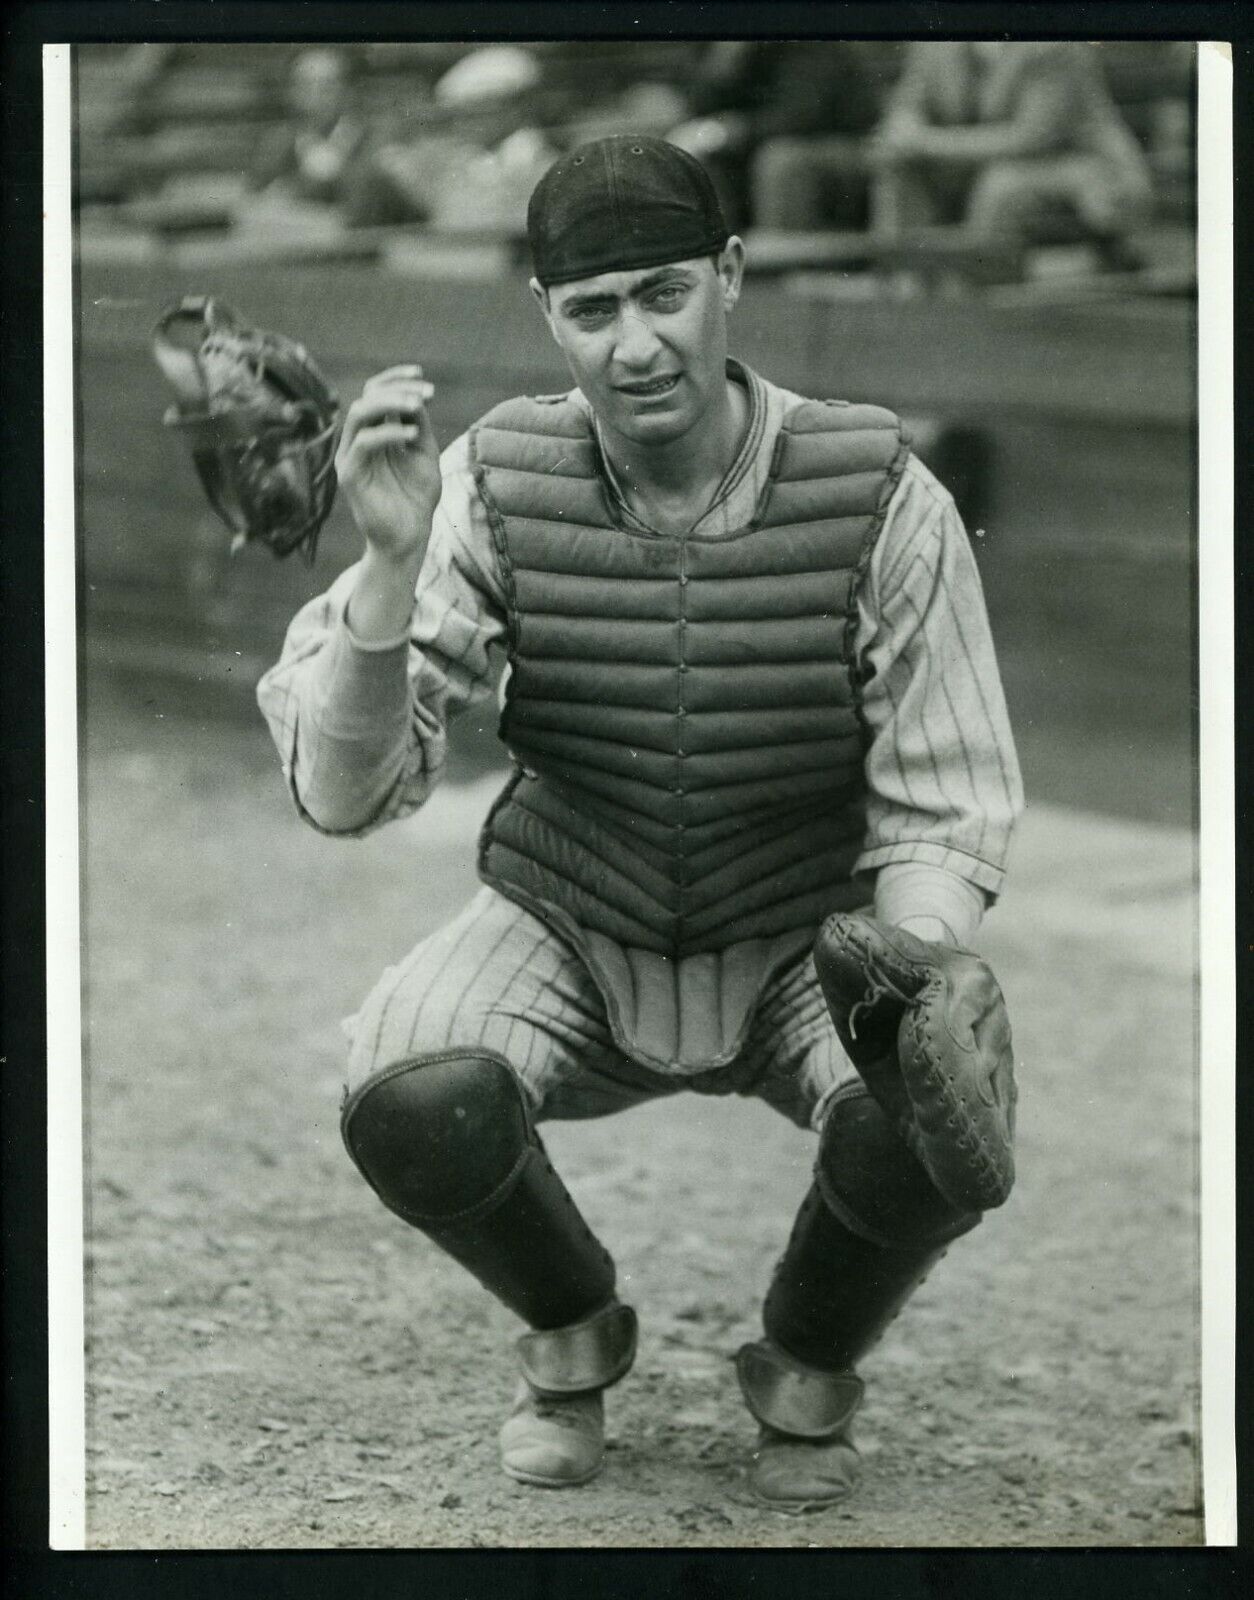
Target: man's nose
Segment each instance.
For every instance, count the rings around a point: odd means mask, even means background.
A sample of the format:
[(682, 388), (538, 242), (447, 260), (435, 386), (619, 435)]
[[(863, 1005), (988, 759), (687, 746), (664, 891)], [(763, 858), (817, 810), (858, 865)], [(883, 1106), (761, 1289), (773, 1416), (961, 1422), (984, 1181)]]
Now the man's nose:
[(647, 319), (634, 312), (628, 312), (620, 318), (615, 348), (615, 356), (622, 365), (634, 368), (646, 368), (652, 363), (660, 343), (654, 330)]

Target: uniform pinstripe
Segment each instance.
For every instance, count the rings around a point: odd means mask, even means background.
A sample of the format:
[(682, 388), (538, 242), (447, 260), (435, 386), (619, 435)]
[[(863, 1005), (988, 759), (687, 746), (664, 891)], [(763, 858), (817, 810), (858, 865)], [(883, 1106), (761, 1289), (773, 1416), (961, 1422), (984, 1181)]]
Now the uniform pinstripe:
[(493, 1051), (509, 1061), (530, 1100), (537, 1121), (605, 1115), (680, 1089), (759, 1096), (800, 1126), (818, 1126), (831, 1093), (850, 1074), (808, 959), (784, 971), (767, 988), (741, 1055), (724, 1069), (685, 1078), (650, 1072), (619, 1052), (613, 1044), (600, 994), (580, 960), (539, 919), (485, 886), (459, 916), (420, 943), (400, 965), (385, 972), (357, 1015), (344, 1024), (352, 1039), (347, 1093), (355, 1090), (372, 1074), (401, 1059), (455, 1049)]

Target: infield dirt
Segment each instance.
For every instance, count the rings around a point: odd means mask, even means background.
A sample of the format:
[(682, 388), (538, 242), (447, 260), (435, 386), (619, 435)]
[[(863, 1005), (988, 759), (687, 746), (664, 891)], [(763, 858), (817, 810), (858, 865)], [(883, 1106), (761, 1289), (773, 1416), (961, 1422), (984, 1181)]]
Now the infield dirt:
[(494, 1436), (513, 1389), (512, 1320), (454, 1265), (379, 1205), (347, 1161), (337, 1134), (343, 1040), (338, 1027), (387, 964), (460, 906), (473, 888), (473, 834), (496, 783), (483, 779), (441, 791), (421, 816), (354, 843), (323, 839), (297, 822), (264, 732), (115, 696), (89, 690), (83, 814), (88, 1370), (88, 1541), (91, 1548), (524, 1546), (1159, 1545), (1200, 1543), (1193, 847), (1189, 831), (1035, 806), (1024, 821), (1004, 902), (987, 918), (980, 946), (1002, 979), (1015, 1027), (1020, 1087), (1019, 1184), (1009, 1204), (953, 1250), (865, 1364), (864, 1487), (849, 1505), (799, 1519), (768, 1512), (749, 1500), (742, 1471), (755, 1431), (738, 1397), (730, 1356), (756, 1330), (759, 1299), (807, 1182), (814, 1141), (755, 1103), (691, 1098), (592, 1123), (550, 1126), (545, 1141), (591, 1223), (613, 1251), (642, 1321), (639, 1365), (609, 1399), (610, 1448), (603, 1476), (578, 1492), (529, 1491), (498, 1473)]

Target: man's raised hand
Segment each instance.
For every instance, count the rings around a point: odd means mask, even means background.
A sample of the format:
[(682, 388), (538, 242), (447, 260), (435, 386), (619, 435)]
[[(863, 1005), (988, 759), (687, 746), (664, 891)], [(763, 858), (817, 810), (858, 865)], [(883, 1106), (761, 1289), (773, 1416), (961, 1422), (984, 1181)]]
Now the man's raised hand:
[(435, 391), (416, 363), (390, 367), (367, 380), (361, 396), (348, 408), (336, 458), (337, 476), (355, 522), (376, 556), (400, 563), (418, 559), (425, 548), (441, 490), (439, 449), (426, 405)]

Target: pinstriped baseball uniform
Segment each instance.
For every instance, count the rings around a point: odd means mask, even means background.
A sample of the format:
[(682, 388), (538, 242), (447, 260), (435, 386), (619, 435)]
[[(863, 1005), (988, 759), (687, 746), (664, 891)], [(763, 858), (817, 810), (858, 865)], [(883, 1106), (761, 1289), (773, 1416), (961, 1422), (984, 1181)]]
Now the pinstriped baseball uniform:
[[(877, 910), (895, 920), (932, 917), (965, 943), (1002, 883), (1012, 826), (1023, 805), (1021, 784), (975, 563), (950, 495), (913, 456), (896, 490), (857, 598), (856, 654), (869, 672), (862, 699), (868, 728), (866, 831), (856, 870), (874, 880)], [(539, 1116), (593, 1116), (678, 1087), (759, 1094), (799, 1123), (818, 1123), (831, 1093), (849, 1073), (808, 962), (796, 964), (767, 986), (741, 1056), (719, 1072), (680, 1077), (649, 1071), (614, 1049), (598, 989), (572, 951), (532, 914), (484, 887), (461, 915), (384, 974), (353, 1023), (352, 1082), (401, 1057), (452, 1046), (493, 1048), (511, 1061)], [(449, 719), (492, 694), (492, 648), (505, 642), (506, 603), (486, 513), (470, 471), (468, 440), (463, 435), (442, 454), (444, 486), (406, 637), (367, 646), (352, 637), (343, 615), (357, 575), (352, 567), (294, 618), (279, 661), (257, 690), (301, 815), (320, 830), (354, 837), (417, 809), (441, 777)], [(746, 526), (767, 482), (779, 429), (801, 398), (730, 362), (729, 374), (749, 390), (749, 420), (742, 446), (694, 531), (714, 538)], [(623, 522), (647, 530), (601, 451), (600, 467)]]

